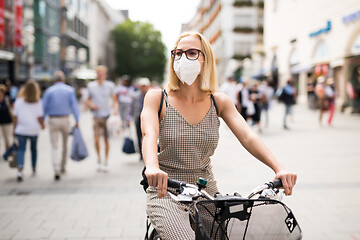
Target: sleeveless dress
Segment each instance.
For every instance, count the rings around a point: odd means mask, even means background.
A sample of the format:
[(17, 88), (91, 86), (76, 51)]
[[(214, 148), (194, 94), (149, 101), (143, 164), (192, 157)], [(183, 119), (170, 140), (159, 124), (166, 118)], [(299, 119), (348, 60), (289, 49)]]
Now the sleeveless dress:
[[(214, 100), (211, 101), (211, 107), (201, 122), (195, 125), (189, 123), (180, 113), (180, 112), (169, 103), (167, 95), (165, 91), (165, 98), (166, 109), (165, 114), (159, 125), (159, 143), (160, 151), (158, 158), (160, 169), (168, 173), (168, 177), (174, 179), (187, 182), (195, 185), (200, 176), (208, 181), (206, 190), (210, 195), (214, 195), (218, 190), (213, 176), (210, 158), (213, 155), (218, 143), (220, 122), (217, 113)], [(173, 240), (195, 239), (195, 234), (190, 225), (189, 216), (189, 206), (178, 202), (172, 199), (169, 195), (160, 199), (157, 196), (157, 190), (150, 186), (147, 190), (147, 213), (153, 226), (164, 240), (168, 239)]]

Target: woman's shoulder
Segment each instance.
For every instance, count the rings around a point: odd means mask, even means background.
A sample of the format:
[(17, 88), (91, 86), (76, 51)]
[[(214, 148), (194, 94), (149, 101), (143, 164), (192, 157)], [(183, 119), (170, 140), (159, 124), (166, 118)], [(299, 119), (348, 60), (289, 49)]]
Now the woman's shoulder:
[(148, 101), (158, 101), (156, 100), (160, 101), (161, 99), (162, 92), (165, 90), (162, 89), (151, 89), (146, 93), (145, 98)]
[(228, 95), (222, 92), (215, 92), (213, 95), (217, 104), (223, 105), (224, 104), (228, 104), (229, 102), (232, 103), (232, 101)]

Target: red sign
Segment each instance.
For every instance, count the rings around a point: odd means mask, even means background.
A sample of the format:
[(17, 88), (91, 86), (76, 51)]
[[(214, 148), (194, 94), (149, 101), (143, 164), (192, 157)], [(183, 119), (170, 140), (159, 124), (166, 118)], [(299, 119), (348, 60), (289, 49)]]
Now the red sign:
[(22, 36), (23, 10), (23, 0), (15, 0), (15, 38), (14, 43), (15, 47), (22, 47)]
[(3, 41), (4, 37), (4, 33), (5, 17), (5, 0), (0, 0), (0, 45)]

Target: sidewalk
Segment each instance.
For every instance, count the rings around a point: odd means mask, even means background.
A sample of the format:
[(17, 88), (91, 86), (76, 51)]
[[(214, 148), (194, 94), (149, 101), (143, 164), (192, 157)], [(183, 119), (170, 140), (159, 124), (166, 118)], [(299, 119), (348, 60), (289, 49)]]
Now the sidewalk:
[[(43, 131), (39, 138), (39, 147), (38, 176), (31, 177), (29, 150), (26, 154), (24, 183), (16, 183), (16, 171), (8, 168), (7, 162), (0, 162), (0, 239), (82, 239), (144, 239), (146, 215), (145, 216), (146, 201), (144, 192), (139, 184), (143, 163), (139, 161), (138, 154), (126, 155), (121, 152), (121, 138), (111, 139), (110, 173), (96, 172), (96, 155), (93, 147), (92, 124), (91, 115), (88, 113), (81, 116), (80, 126), (89, 150), (90, 157), (82, 162), (75, 162), (69, 159), (66, 175), (59, 182), (55, 182), (51, 161), (49, 137), (47, 130)], [(259, 135), (284, 165), (298, 174), (298, 183), (292, 197), (287, 197), (284, 201), (293, 211), (304, 233), (304, 239), (339, 239), (360, 240), (360, 157), (359, 139), (360, 133), (360, 116), (335, 114), (333, 127), (319, 127), (317, 121), (318, 112), (312, 112), (301, 106), (295, 106), (293, 119), (289, 125), (292, 130), (288, 131), (282, 129), (283, 106), (278, 104), (270, 113), (270, 126)], [(220, 128), (220, 142), (213, 158), (214, 172), (222, 193), (232, 193), (236, 191), (242, 194), (249, 192), (254, 187), (273, 178), (272, 171), (247, 153), (239, 144), (223, 121)]]

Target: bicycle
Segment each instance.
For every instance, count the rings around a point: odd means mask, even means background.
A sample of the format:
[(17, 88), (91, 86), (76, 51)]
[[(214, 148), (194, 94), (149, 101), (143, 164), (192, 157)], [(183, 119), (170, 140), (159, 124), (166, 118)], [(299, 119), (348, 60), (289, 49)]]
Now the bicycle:
[[(191, 205), (190, 218), (191, 225), (195, 232), (196, 240), (208, 240), (217, 239), (221, 240), (236, 239), (250, 240), (254, 239), (259, 240), (290, 240), (298, 240), (302, 239), (302, 231), (292, 212), (281, 200), (283, 194), (282, 190), (277, 189), (283, 186), (280, 179), (267, 183), (256, 188), (244, 197), (237, 193), (230, 195), (215, 194), (215, 196), (211, 196), (205, 191), (207, 180), (199, 178), (197, 185), (190, 184), (171, 179), (168, 179), (168, 187), (177, 190), (177, 195), (169, 191), (168, 192), (174, 200)], [(150, 227), (149, 218), (147, 221), (147, 231), (145, 236), (145, 240), (162, 240), (154, 228), (150, 235), (148, 235)]]

